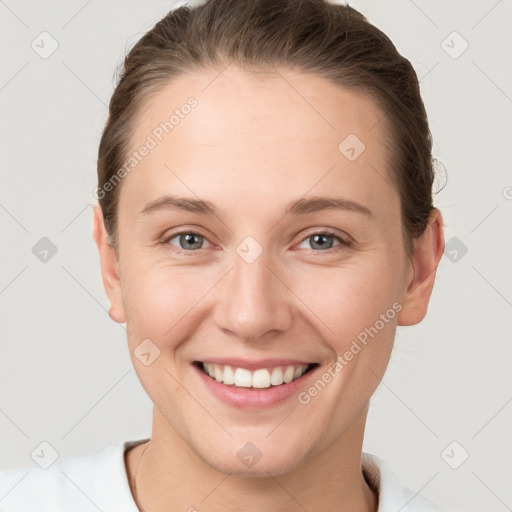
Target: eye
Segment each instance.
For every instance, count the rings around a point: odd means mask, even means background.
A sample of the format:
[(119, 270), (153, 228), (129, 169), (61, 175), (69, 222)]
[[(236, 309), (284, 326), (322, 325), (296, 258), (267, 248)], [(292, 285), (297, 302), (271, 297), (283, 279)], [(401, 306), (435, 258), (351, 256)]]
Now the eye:
[[(170, 244), (174, 247), (177, 247), (177, 252), (184, 253), (191, 253), (203, 248), (203, 244), (206, 240), (206, 238), (198, 233), (191, 231), (185, 231), (181, 232), (172, 234), (163, 240), (162, 243)], [(171, 242), (175, 240), (177, 240), (177, 245)]]
[[(338, 235), (334, 232), (327, 230), (325, 231), (313, 233), (307, 236), (300, 244), (306, 243), (310, 240), (312, 241), (308, 243), (310, 243), (312, 250), (319, 252), (327, 252), (334, 247), (335, 247), (334, 251), (339, 250), (343, 248), (351, 245), (349, 241), (344, 239)], [(335, 245), (333, 243), (333, 239), (337, 239), (339, 243)]]

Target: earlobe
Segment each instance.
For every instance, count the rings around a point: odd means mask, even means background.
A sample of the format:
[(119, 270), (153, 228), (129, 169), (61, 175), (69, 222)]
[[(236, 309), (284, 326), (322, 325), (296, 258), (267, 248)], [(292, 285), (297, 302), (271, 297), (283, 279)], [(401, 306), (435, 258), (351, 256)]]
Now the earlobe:
[(421, 237), (415, 241), (415, 253), (411, 260), (412, 276), (401, 300), (402, 308), (397, 318), (398, 326), (414, 325), (422, 321), (426, 315), (435, 280), (436, 271), (444, 251), (444, 233), (442, 216), (440, 211), (435, 208), (430, 212), (427, 228)]
[(93, 237), (99, 252), (102, 278), (105, 291), (109, 299), (111, 306), (109, 310), (109, 316), (115, 321), (119, 323), (126, 323), (126, 318), (122, 296), (122, 290), (118, 270), (118, 259), (114, 250), (108, 241), (108, 235), (104, 224), (102, 211), (99, 206), (94, 206), (94, 216)]

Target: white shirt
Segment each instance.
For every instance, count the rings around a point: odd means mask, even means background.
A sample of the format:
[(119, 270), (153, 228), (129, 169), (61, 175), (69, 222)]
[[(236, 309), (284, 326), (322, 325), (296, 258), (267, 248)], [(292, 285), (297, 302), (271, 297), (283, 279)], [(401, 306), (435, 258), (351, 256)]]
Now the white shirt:
[[(47, 469), (38, 468), (17, 469), (0, 472), (0, 512), (139, 512), (131, 493), (124, 460), (125, 450), (149, 439), (121, 442), (114, 446), (108, 447), (98, 454), (84, 457), (58, 460)], [(441, 508), (401, 485), (384, 461), (373, 455), (363, 452), (362, 457), (363, 470), (369, 485), (373, 487), (379, 496), (378, 512), (443, 512)], [(198, 505), (197, 510), (205, 508)]]

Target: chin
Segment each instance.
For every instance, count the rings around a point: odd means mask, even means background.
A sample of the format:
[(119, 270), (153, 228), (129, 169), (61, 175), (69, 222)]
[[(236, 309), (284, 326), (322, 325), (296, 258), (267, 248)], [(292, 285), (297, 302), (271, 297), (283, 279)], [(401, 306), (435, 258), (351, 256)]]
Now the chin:
[(277, 447), (260, 451), (253, 445), (248, 443), (240, 449), (233, 451), (232, 446), (227, 446), (215, 453), (198, 453), (199, 457), (212, 468), (220, 472), (234, 476), (250, 479), (257, 479), (268, 478), (271, 476), (279, 476), (290, 472), (294, 470), (301, 464), (304, 459), (305, 454), (296, 452), (284, 453), (281, 448)]
[(218, 461), (220, 464), (214, 464), (215, 460), (211, 466), (215, 469), (223, 473), (242, 478), (249, 479), (263, 479), (280, 476), (288, 473), (294, 470), (299, 465), (298, 461), (268, 461), (265, 463), (261, 460), (251, 467), (246, 467), (242, 464), (235, 462), (230, 464), (225, 461)]

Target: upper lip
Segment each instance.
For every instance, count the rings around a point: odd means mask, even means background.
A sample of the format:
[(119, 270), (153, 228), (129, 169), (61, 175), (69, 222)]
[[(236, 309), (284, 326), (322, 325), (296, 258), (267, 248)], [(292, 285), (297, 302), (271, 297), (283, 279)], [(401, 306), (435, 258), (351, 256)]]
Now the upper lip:
[(234, 358), (225, 358), (214, 357), (198, 360), (196, 361), (208, 364), (215, 364), (224, 366), (227, 365), (237, 368), (243, 368), (249, 370), (254, 370), (262, 368), (273, 368), (278, 366), (303, 365), (311, 365), (316, 363), (309, 361), (288, 358), (284, 359), (275, 359), (271, 358), (256, 360), (252, 359)]

